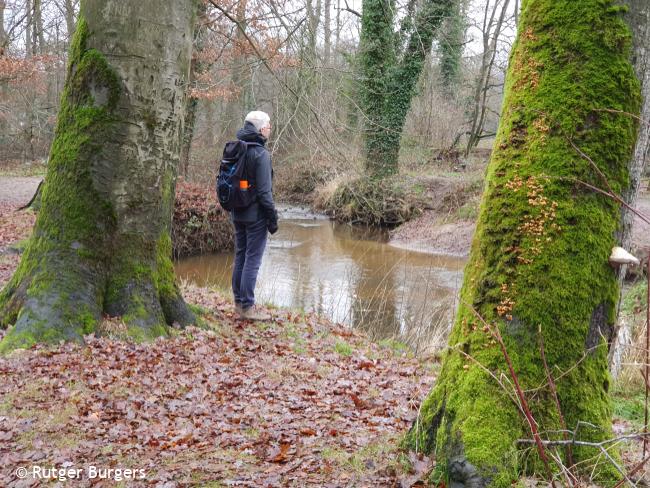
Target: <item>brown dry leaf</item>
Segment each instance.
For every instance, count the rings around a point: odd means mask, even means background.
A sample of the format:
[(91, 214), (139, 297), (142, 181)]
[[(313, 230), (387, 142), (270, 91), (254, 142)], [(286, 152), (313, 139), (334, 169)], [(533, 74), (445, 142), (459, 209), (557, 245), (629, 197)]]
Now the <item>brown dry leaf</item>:
[(352, 400), (354, 404), (358, 409), (362, 410), (367, 408), (368, 406), (367, 402), (366, 402), (353, 393), (350, 393), (349, 396)]
[(269, 461), (275, 463), (283, 463), (287, 461), (287, 455), (289, 450), (290, 444), (288, 443), (281, 443), (278, 447), (272, 450), (269, 455)]

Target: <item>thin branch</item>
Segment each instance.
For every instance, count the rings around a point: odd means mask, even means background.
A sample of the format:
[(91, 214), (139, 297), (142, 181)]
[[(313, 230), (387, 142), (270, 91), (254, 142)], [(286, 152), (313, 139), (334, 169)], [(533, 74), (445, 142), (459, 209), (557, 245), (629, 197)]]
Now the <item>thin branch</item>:
[(615, 488), (620, 488), (627, 479), (629, 476), (633, 476), (634, 475), (650, 460), (650, 456), (646, 457), (633, 468), (633, 469), (629, 471), (628, 475), (618, 482), (614, 487)]
[[(298, 101), (301, 97), (296, 93), (294, 89), (284, 82), (271, 67), (266, 59), (259, 50), (256, 44), (247, 33), (242, 23), (232, 16), (232, 14), (216, 3), (215, 0), (209, 0), (210, 4), (212, 5), (237, 26), (237, 27), (253, 49), (256, 55), (264, 65), (269, 72), (277, 81), (281, 85), (291, 93)], [(309, 102), (305, 101), (310, 111), (314, 116), (317, 123), (324, 137), (333, 148), (337, 147), (331, 140), (325, 129), (322, 125), (318, 114)]]
[[(541, 357), (548, 380), (549, 388), (552, 394), (558, 413), (560, 421), (560, 425), (563, 430), (564, 441), (568, 439), (567, 427), (557, 393), (557, 390), (555, 382), (548, 366), (545, 354), (545, 346), (542, 332), (540, 324), (538, 329), (539, 335)], [(566, 451), (567, 461), (569, 464), (569, 471), (572, 477), (575, 479), (575, 477), (571, 471), (574, 465), (572, 450), (570, 445), (568, 445)]]
[(538, 432), (536, 422), (532, 415), (527, 402), (520, 385), (509, 355), (504, 343), (498, 327), (492, 328), (474, 308), (470, 306), (473, 312), (479, 319), (493, 334), (500, 346), (503, 355), (505, 359), (517, 393), (527, 421), (534, 437), (539, 454), (544, 464), (552, 487), (555, 488), (555, 484), (545, 449)]
[(347, 0), (345, 0), (345, 8), (340, 8), (340, 10), (349, 12), (353, 14), (359, 18), (363, 17), (362, 16), (357, 10), (352, 9), (349, 5)]
[[(647, 278), (648, 282), (647, 299), (646, 336), (646, 348), (645, 353), (646, 357), (645, 364), (645, 376), (644, 374), (645, 386), (644, 413), (644, 433), (648, 433), (648, 398), (650, 389), (648, 382), (648, 378), (650, 378), (650, 256), (649, 256), (647, 265), (648, 269)], [(647, 450), (647, 438), (644, 436), (643, 449), (643, 457), (645, 458)]]

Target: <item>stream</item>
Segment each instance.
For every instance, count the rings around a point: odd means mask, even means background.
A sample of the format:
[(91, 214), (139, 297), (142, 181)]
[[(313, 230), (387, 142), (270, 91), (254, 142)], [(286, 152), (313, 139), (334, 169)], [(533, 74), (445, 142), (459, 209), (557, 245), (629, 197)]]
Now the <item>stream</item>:
[[(315, 312), (337, 322), (360, 328), (368, 333), (374, 340), (395, 339), (408, 344), (415, 349), (440, 347), (444, 345), (456, 305), (465, 259), (406, 250), (389, 245), (387, 231), (356, 227), (331, 221), (326, 217), (295, 207), (280, 208), (280, 229), (269, 239), (258, 278), (256, 293), (257, 303)], [(229, 252), (185, 258), (175, 263), (177, 276), (200, 286), (211, 286), (229, 292), (233, 253)]]

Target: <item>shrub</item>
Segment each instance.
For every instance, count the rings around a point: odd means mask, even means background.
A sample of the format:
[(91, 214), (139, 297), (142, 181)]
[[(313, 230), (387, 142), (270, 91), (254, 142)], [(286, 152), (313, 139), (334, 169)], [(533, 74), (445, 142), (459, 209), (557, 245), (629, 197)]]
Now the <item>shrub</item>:
[(229, 214), (218, 205), (214, 189), (203, 186), (180, 181), (177, 185), (172, 228), (172, 237), (174, 258), (178, 258), (202, 253), (217, 252), (233, 249), (234, 245), (233, 230)]

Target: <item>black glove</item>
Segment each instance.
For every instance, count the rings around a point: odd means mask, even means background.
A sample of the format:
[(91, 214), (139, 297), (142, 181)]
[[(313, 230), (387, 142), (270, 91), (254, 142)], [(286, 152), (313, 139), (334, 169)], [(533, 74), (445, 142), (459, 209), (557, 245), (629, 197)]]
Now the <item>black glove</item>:
[(268, 231), (272, 234), (275, 234), (278, 230), (278, 218), (277, 211), (273, 210), (272, 214), (270, 214), (267, 218), (267, 227)]

